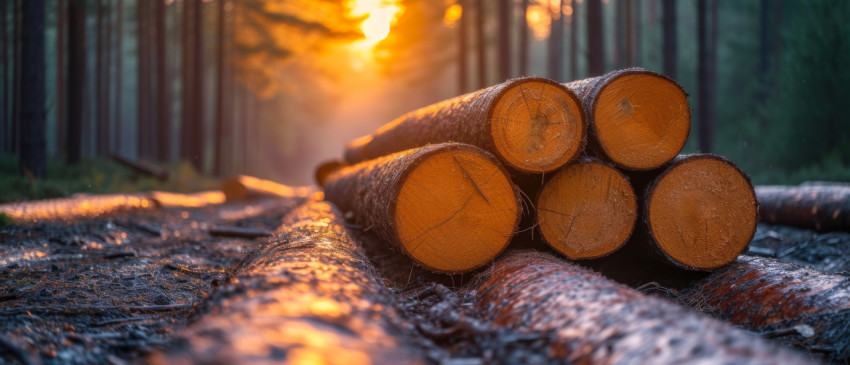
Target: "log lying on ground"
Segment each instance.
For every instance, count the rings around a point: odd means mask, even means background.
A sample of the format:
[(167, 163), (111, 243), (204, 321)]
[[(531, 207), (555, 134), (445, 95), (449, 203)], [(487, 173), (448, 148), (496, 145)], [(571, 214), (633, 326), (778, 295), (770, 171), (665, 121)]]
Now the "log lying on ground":
[(159, 207), (162, 208), (187, 207), (200, 207), (224, 203), (226, 199), (224, 193), (220, 191), (205, 191), (194, 193), (176, 193), (161, 191), (154, 191), (150, 193), (151, 200)]
[(518, 195), (506, 172), (492, 155), (473, 146), (456, 143), (447, 143), (410, 150), (343, 168), (329, 175), (325, 183), (326, 199), (337, 204), (343, 212), (351, 212), (355, 222), (387, 241), (423, 266), (433, 270), (449, 273), (463, 272), (483, 266), (502, 252), (515, 232), (520, 216)]
[(493, 267), (481, 274), (482, 281), (474, 288), (478, 294), (476, 306), (485, 319), (490, 319), (497, 325), (528, 332), (554, 331), (555, 337), (549, 355), (572, 363), (617, 364), (743, 363), (786, 364), (810, 362), (802, 356), (719, 321), (702, 316), (683, 307), (659, 298), (647, 296), (595, 273), (545, 254), (526, 252), (513, 252), (496, 262)]
[(423, 363), (416, 356), (407, 334), (413, 332), (395, 309), (392, 293), (385, 287), (357, 243), (352, 241), (337, 210), (327, 203), (311, 201), (298, 208), (285, 217), (282, 226), (263, 247), (249, 255), (237, 269), (228, 283), (218, 289), (196, 309), (195, 321), (180, 334), (170, 349), (154, 355), (150, 361), (158, 364), (267, 363), (275, 362), (343, 364), (392, 363)]
[(353, 164), (385, 155), (434, 143), (453, 142), (467, 143), (489, 151), (498, 157), (510, 168), (524, 172), (538, 173), (552, 171), (562, 166), (577, 156), (582, 150), (586, 130), (585, 115), (576, 96), (561, 85), (550, 80), (539, 78), (520, 78), (438, 103), (406, 114), (380, 128), (376, 132), (353, 141), (346, 147), (345, 158), (348, 163)]
[(590, 127), (590, 139), (591, 149), (596, 150), (621, 167), (633, 170), (645, 170), (659, 167), (676, 156), (684, 146), (690, 130), (690, 111), (686, 94), (679, 84), (665, 76), (639, 68), (631, 68), (612, 72), (602, 76), (569, 83), (565, 85), (582, 99)]
[(129, 168), (135, 172), (143, 175), (150, 176), (162, 181), (168, 180), (169, 172), (163, 168), (141, 160), (133, 160), (113, 153), (112, 159), (122, 165)]
[(315, 173), (314, 177), (315, 181), (318, 186), (323, 187), (325, 181), (329, 175), (335, 171), (340, 169), (346, 165), (343, 161), (331, 160), (322, 163), (317, 167)]
[(271, 181), (244, 175), (239, 175), (228, 179), (223, 184), (222, 189), (228, 202), (233, 201), (239, 201), (247, 199), (254, 199), (272, 197), (305, 197), (313, 193), (313, 189), (306, 187), (292, 187), (284, 185)]
[(646, 189), (643, 212), (650, 243), (655, 251), (670, 262), (685, 269), (696, 270), (710, 270), (728, 264), (745, 251), (755, 232), (758, 216), (756, 197), (748, 176), (730, 161), (719, 156), (704, 154), (696, 154), (677, 157)]
[(598, 161), (586, 160), (568, 165), (554, 175), (543, 187), (537, 199), (536, 212), (539, 229), (544, 240), (552, 247), (571, 259), (587, 259), (605, 256), (619, 249), (629, 238), (635, 225), (637, 217), (637, 202), (635, 194), (625, 176), (614, 168)]
[(79, 219), (92, 218), (120, 211), (155, 208), (155, 203), (145, 194), (127, 194), (95, 195), (79, 194), (68, 198), (54, 199), (6, 204), (0, 205), (0, 213), (4, 214), (16, 224), (23, 224), (50, 221)]
[(843, 363), (850, 360), (850, 277), (844, 275), (828, 274), (773, 259), (743, 256), (729, 266), (719, 270), (680, 293), (680, 300), (696, 309), (732, 322), (749, 330), (790, 343), (813, 352), (823, 352), (828, 359)]
[(809, 184), (798, 186), (759, 186), (755, 189), (759, 204), (759, 211), (761, 220), (768, 223), (789, 225), (818, 230), (845, 230), (850, 231), (850, 186), (842, 185)]

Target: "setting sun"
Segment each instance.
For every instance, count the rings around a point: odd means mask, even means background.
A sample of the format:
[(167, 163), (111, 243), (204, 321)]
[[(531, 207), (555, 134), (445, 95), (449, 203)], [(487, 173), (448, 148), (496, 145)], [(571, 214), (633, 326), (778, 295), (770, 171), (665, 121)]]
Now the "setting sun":
[(403, 11), (402, 7), (392, 1), (372, 0), (354, 0), (352, 4), (350, 15), (357, 17), (362, 16), (368, 16), (361, 24), (360, 27), (366, 39), (367, 45), (374, 45), (383, 40), (389, 35), (391, 27)]

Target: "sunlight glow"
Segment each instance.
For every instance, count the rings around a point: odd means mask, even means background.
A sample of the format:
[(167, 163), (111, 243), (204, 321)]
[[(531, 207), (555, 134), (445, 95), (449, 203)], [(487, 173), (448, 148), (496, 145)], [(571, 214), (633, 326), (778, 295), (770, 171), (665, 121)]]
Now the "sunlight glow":
[(526, 17), (528, 25), (531, 29), (533, 34), (536, 39), (541, 40), (547, 38), (550, 32), (550, 25), (551, 19), (549, 9), (547, 5), (530, 5), (527, 10)]
[(355, 0), (350, 3), (351, 6), (350, 15), (355, 17), (368, 16), (360, 25), (361, 30), (365, 36), (367, 45), (372, 46), (383, 40), (389, 35), (391, 27), (403, 12), (403, 8), (393, 1), (377, 0)]
[(463, 10), (461, 4), (454, 4), (449, 6), (446, 11), (444, 17), (444, 24), (449, 27), (453, 27), (461, 18), (463, 14)]

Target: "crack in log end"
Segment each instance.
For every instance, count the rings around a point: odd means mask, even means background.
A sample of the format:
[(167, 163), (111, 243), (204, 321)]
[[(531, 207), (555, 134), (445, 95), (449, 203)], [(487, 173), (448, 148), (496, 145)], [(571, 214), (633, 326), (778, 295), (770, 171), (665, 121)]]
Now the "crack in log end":
[(624, 168), (642, 170), (658, 167), (675, 157), (685, 145), (690, 129), (690, 112), (686, 94), (672, 81), (660, 75), (644, 71), (619, 73), (605, 83), (600, 92), (591, 94), (597, 98), (592, 104), (592, 117), (595, 134), (605, 154), (614, 162)]
[(538, 227), (545, 241), (562, 254), (571, 259), (586, 259), (602, 257), (619, 249), (627, 240), (634, 228), (637, 218), (637, 199), (629, 183), (622, 174), (615, 169), (603, 163), (587, 160), (568, 165), (545, 184), (537, 200), (537, 213)]
[(691, 155), (678, 160), (654, 182), (647, 196), (646, 215), (652, 237), (662, 252), (676, 264), (688, 269), (711, 270), (730, 263), (745, 250), (754, 233), (757, 222), (756, 199), (748, 178), (732, 162), (713, 155)]
[(517, 81), (500, 96), (492, 110), (490, 116), (492, 138), (498, 155), (509, 165), (522, 171), (540, 173), (554, 170), (573, 159), (580, 151), (585, 132), (580, 105), (570, 92), (559, 85), (535, 79), (522, 79)]
[(482, 266), (491, 260), (504, 249), (516, 228), (519, 212), (518, 200), (512, 184), (504, 172), (493, 162), (469, 150), (456, 150), (431, 155), (411, 171), (401, 186), (398, 196), (394, 218), (401, 246), (405, 252), (422, 265), (435, 270), (449, 272), (463, 272)]

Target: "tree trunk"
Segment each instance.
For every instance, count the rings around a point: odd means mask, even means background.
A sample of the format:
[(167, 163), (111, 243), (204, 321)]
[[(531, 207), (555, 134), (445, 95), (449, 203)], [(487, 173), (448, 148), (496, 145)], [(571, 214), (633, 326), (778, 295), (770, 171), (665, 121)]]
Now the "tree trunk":
[(0, 93), (2, 93), (2, 97), (0, 97), (0, 135), (0, 153), (9, 153), (12, 145), (10, 129), (9, 102), (9, 72), (10, 64), (7, 51), (8, 49), (7, 18), (8, 10), (8, 2), (0, 2), (0, 62), (3, 66), (0, 70)]
[(155, 18), (156, 72), (156, 92), (157, 134), (157, 160), (161, 162), (165, 163), (170, 161), (171, 112), (171, 85), (167, 60), (166, 35), (167, 30), (166, 21), (166, 8), (164, 0), (155, 0), (154, 4)]
[(68, 80), (67, 84), (68, 108), (66, 138), (66, 160), (69, 165), (78, 163), (82, 156), (82, 149), (84, 106), (85, 101), (84, 92), (87, 83), (86, 72), (86, 19), (85, 4), (80, 0), (70, 0), (68, 4), (68, 36)]
[(625, 22), (624, 35), (624, 67), (631, 67), (635, 66), (635, 27), (634, 22), (635, 18), (634, 13), (634, 0), (624, 0), (624, 4), (623, 6)]
[(708, 33), (711, 26), (707, 24), (710, 16), (706, 7), (707, 0), (697, 0), (697, 11), (698, 17), (697, 21), (698, 39), (698, 77), (699, 137), (699, 145), (700, 151), (707, 153), (711, 153), (713, 149), (714, 122), (713, 117), (713, 88), (711, 87), (713, 76), (711, 71), (713, 67), (713, 62), (711, 48), (712, 41)]
[(755, 189), (759, 203), (759, 216), (762, 221), (772, 224), (779, 224), (796, 226), (820, 231), (839, 230), (850, 230), (850, 187), (835, 185), (803, 185), (799, 186), (760, 186)]
[(481, 274), (479, 284), (472, 288), (477, 295), (476, 309), (495, 324), (525, 332), (549, 332), (553, 334), (550, 356), (569, 363), (608, 364), (615, 363), (636, 364), (647, 363), (660, 364), (701, 363), (810, 363), (809, 359), (743, 331), (723, 322), (699, 315), (683, 307), (653, 296), (648, 296), (630, 288), (612, 281), (599, 274), (542, 253), (516, 252), (507, 255)]
[(511, 78), (511, 59), (513, 55), (511, 51), (511, 18), (513, 14), (513, 4), (512, 0), (499, 0), (498, 5), (499, 27), (498, 26), (499, 38), (499, 77), (500, 83)]
[(560, 0), (557, 0), (557, 11), (551, 13), (550, 32), (548, 46), (548, 72), (549, 78), (559, 82), (563, 82), (563, 36), (564, 30), (562, 4)]
[(451, 99), (411, 112), (396, 119), (372, 134), (352, 141), (346, 146), (345, 157), (348, 163), (354, 163), (429, 144), (453, 141), (475, 145), (499, 156), (506, 165), (516, 170), (534, 173), (552, 171), (576, 157), (583, 147), (585, 130), (584, 117), (578, 98), (561, 85), (549, 80), (538, 78), (516, 79), (469, 94)]
[(570, 43), (569, 47), (570, 69), (569, 80), (576, 80), (579, 78), (578, 63), (578, 22), (578, 2), (573, 2), (571, 6), (572, 8), (572, 13), (570, 16)]
[(46, 122), (45, 49), (45, 0), (28, 0), (23, 3), (21, 16), (24, 27), (22, 35), (21, 94), (22, 103), (20, 131), (20, 171), (22, 176), (41, 178), (46, 178)]
[(13, 23), (14, 27), (13, 36), (13, 55), (14, 63), (13, 76), (12, 113), (12, 127), (11, 132), (12, 140), (12, 153), (17, 155), (20, 151), (21, 106), (21, 79), (23, 74), (22, 65), (22, 52), (21, 39), (22, 35), (21, 12), (21, 0), (13, 0)]
[(690, 113), (686, 92), (675, 81), (659, 74), (638, 68), (633, 68), (613, 72), (597, 77), (569, 83), (565, 86), (580, 97), (586, 110), (590, 128), (590, 145), (587, 152), (602, 156), (623, 168), (631, 170), (647, 170), (659, 167), (674, 158), (684, 146), (690, 130)]
[(104, 0), (97, 0), (96, 5), (96, 24), (95, 37), (96, 41), (95, 60), (96, 114), (97, 118), (96, 147), (97, 156), (107, 156), (109, 153), (109, 126), (110, 122), (107, 107), (109, 103), (109, 96), (107, 88), (108, 62), (105, 62), (106, 50), (106, 34), (104, 21), (105, 13), (105, 9)]
[(200, 319), (182, 331), (177, 340), (181, 344), (146, 360), (154, 364), (189, 363), (244, 363), (262, 361), (312, 362), (317, 359), (394, 364), (399, 363), (425, 363), (414, 356), (414, 344), (420, 340), (395, 307), (392, 292), (386, 288), (358, 242), (354, 241), (338, 211), (326, 202), (309, 202), (297, 208), (283, 219), (283, 224), (268, 241), (241, 263), (229, 281), (217, 290), (195, 310)]
[(124, 115), (122, 90), (123, 86), (123, 33), (124, 0), (116, 0), (116, 27), (115, 48), (116, 56), (115, 65), (116, 69), (115, 78), (115, 108), (116, 121), (113, 135), (114, 151), (121, 154), (127, 153), (124, 147), (123, 133), (125, 122), (125, 115)]
[(604, 37), (603, 30), (603, 22), (601, 0), (586, 0), (587, 22), (588, 72), (590, 77), (602, 75), (605, 69), (604, 62), (604, 54), (603, 41)]
[(202, 117), (202, 93), (203, 61), (201, 57), (202, 41), (202, 4), (200, 0), (186, 0), (184, 4), (183, 27), (184, 34), (183, 55), (183, 115), (181, 129), (181, 157), (190, 163), (198, 171), (202, 171), (203, 128)]
[(150, 96), (150, 60), (149, 55), (150, 49), (149, 45), (150, 39), (149, 12), (150, 0), (137, 0), (137, 34), (138, 38), (137, 43), (138, 78), (137, 82), (138, 88), (137, 93), (138, 101), (137, 109), (138, 113), (137, 128), (138, 139), (137, 144), (139, 158), (149, 158), (153, 156), (151, 145), (153, 137), (151, 125), (152, 119), (150, 115), (152, 110)]
[[(663, 61), (662, 70), (665, 75), (673, 79), (677, 79), (677, 60), (678, 54), (677, 39), (676, 0), (662, 0), (662, 45)], [(700, 13), (698, 16), (702, 16)]]
[(65, 0), (57, 0), (56, 7), (56, 87), (55, 91), (56, 99), (56, 120), (55, 139), (56, 155), (62, 155), (65, 151), (65, 143), (66, 139), (65, 134), (66, 125), (65, 116), (66, 112), (65, 95), (65, 44), (66, 20), (67, 14), (65, 4)]
[(218, 0), (217, 7), (216, 49), (216, 59), (215, 70), (216, 74), (215, 97), (215, 103), (216, 111), (214, 125), (213, 172), (215, 176), (222, 176), (223, 172), (223, 159), (227, 154), (223, 154), (225, 144), (224, 135), (227, 128), (225, 124), (225, 117), (226, 109), (224, 105), (225, 100), (224, 96), (225, 80), (225, 38), (226, 14), (225, 10), (226, 4), (225, 0)]
[(682, 301), (698, 310), (728, 321), (766, 337), (771, 337), (811, 352), (823, 352), (831, 362), (840, 363), (850, 361), (850, 346), (847, 341), (850, 335), (850, 279), (845, 275), (824, 273), (773, 259), (743, 256), (731, 265), (716, 272), (679, 294)]
[(519, 73), (521, 77), (528, 76), (529, 72), (528, 70), (529, 48), (529, 39), (527, 17), (527, 13), (530, 1), (531, 0), (522, 0), (520, 17), (519, 50)]
[(455, 143), (446, 143), (410, 150), (368, 161), (335, 171), (328, 176), (324, 186), (327, 199), (337, 204), (343, 212), (353, 214), (353, 221), (370, 230), (424, 267), (432, 270), (449, 273), (465, 272), (485, 265), (502, 252), (515, 232), (521, 214), (518, 194), (507, 173), (493, 156), (472, 146)]
[(626, 47), (627, 39), (625, 3), (628, 0), (618, 0), (613, 2), (614, 20), (614, 30), (612, 46), (612, 65), (614, 65), (615, 69), (622, 69), (626, 67), (626, 58), (627, 60)]
[(475, 2), (476, 12), (475, 32), (477, 55), (478, 88), (481, 89), (486, 88), (488, 84), (487, 80), (486, 59), (486, 44), (487, 42), (484, 30), (485, 9), (483, 5), (483, 0), (472, 0)]
[(758, 203), (748, 176), (730, 161), (718, 156), (696, 154), (677, 157), (649, 184), (644, 197), (643, 214), (651, 248), (658, 256), (679, 267), (689, 270), (712, 270), (729, 264), (745, 251), (755, 232), (758, 219)]
[(467, 51), (468, 29), (469, 19), (471, 15), (469, 4), (469, 0), (459, 0), (459, 4), (461, 4), (463, 13), (458, 24), (458, 95), (462, 95), (466, 93), (468, 89), (467, 83), (468, 77), (468, 63), (467, 59), (468, 49)]
[(635, 226), (638, 213), (636, 196), (626, 177), (613, 167), (599, 161), (587, 159), (569, 165), (557, 172), (550, 180), (546, 182), (536, 200), (536, 212), (537, 226), (544, 241), (556, 250), (571, 260), (590, 259), (606, 256), (617, 250), (627, 242)]

